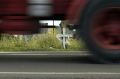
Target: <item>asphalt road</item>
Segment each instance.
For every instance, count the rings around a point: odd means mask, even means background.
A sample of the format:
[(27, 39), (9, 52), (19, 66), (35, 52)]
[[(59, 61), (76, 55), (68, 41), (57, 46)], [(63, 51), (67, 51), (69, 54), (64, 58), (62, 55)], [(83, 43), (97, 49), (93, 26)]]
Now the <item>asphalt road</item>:
[[(14, 53), (10, 54), (6, 53), (7, 54), (0, 54), (0, 79), (120, 79), (120, 65), (118, 64), (100, 64), (91, 60), (91, 56), (90, 55), (86, 53), (87, 54), (80, 52), (72, 52), (75, 54), (65, 52), (60, 54), (53, 52), (50, 56), (48, 52), (40, 53), (34, 53), (34, 56), (32, 53), (30, 54), (24, 52), (24, 54), (22, 53), (18, 54)], [(32, 57), (33, 55), (33, 59)]]

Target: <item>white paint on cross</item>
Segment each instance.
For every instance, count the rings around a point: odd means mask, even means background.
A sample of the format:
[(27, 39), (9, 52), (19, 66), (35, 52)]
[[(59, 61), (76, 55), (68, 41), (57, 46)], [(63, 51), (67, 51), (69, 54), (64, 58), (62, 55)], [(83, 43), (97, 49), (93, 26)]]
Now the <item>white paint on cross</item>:
[(61, 34), (57, 34), (57, 36), (56, 37), (60, 40), (62, 40), (63, 48), (66, 49), (68, 44), (70, 43), (68, 41), (71, 36), (72, 38), (72, 35), (70, 34), (66, 34), (66, 30), (67, 29), (63, 28), (63, 33)]

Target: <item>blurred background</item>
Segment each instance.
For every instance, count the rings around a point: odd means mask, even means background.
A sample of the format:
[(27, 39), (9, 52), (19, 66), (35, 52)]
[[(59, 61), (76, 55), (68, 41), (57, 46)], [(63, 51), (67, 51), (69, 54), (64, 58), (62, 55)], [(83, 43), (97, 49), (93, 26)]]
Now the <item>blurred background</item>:
[(0, 51), (47, 51), (45, 50), (54, 51), (78, 51), (87, 50), (84, 44), (80, 38), (77, 39), (75, 34), (76, 30), (77, 29), (70, 30), (72, 29), (67, 28), (67, 25), (63, 22), (65, 21), (57, 20), (42, 20), (38, 22), (43, 26), (41, 29), (40, 29), (38, 34), (26, 35), (19, 35), (1, 34), (0, 43)]

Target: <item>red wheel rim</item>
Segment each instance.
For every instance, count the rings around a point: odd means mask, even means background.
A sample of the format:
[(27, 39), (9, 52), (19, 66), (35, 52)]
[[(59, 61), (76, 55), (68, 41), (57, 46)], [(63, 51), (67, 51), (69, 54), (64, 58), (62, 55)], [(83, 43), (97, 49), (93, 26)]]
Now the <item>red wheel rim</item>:
[(94, 40), (98, 45), (106, 49), (120, 49), (120, 8), (116, 7), (108, 7), (110, 8), (103, 9), (96, 13), (92, 21), (92, 24), (91, 33)]

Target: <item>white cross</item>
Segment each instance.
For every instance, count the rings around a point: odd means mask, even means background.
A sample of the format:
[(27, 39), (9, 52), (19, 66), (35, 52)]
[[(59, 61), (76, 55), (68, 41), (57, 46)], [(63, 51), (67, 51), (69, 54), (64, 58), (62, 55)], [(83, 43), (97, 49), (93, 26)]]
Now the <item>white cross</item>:
[(66, 45), (69, 43), (68, 40), (71, 36), (72, 38), (72, 35), (70, 34), (57, 34), (57, 37), (60, 41), (61, 39), (59, 38), (63, 38), (62, 39), (63, 48), (66, 49)]

